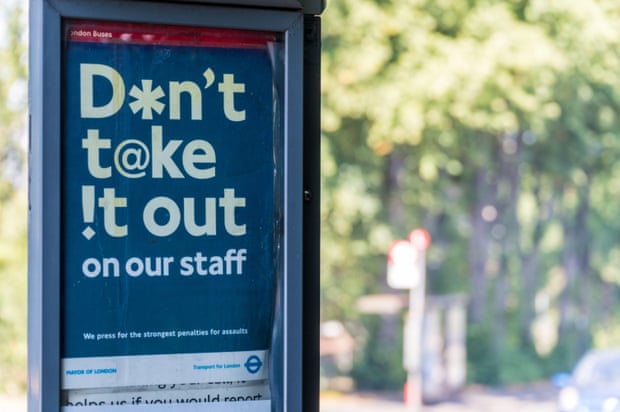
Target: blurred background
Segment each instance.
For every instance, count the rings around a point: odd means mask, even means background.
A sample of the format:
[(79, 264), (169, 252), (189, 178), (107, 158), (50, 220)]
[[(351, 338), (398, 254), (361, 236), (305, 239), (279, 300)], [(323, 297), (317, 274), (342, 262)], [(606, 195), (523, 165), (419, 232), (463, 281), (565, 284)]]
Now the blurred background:
[(4, 0), (0, 6), (0, 394), (8, 394), (14, 396), (24, 393), (26, 381), (27, 271), (27, 168), (26, 162), (27, 138), (27, 52), (27, 16), (26, 1)]
[[(394, 239), (404, 239), (413, 228), (425, 228), (433, 238), (426, 254), (426, 314), (422, 373), (446, 383), (452, 366), (465, 385), (504, 386), (548, 381), (557, 372), (569, 371), (587, 349), (620, 346), (620, 163), (620, 0), (330, 0), (323, 16), (322, 109), (321, 371), (324, 393), (359, 391), (401, 391), (407, 375), (403, 367), (403, 326), (407, 310), (407, 295), (386, 285), (386, 255)], [(27, 1), (2, 0), (0, 12), (0, 394), (23, 397), (26, 379), (27, 107)]]

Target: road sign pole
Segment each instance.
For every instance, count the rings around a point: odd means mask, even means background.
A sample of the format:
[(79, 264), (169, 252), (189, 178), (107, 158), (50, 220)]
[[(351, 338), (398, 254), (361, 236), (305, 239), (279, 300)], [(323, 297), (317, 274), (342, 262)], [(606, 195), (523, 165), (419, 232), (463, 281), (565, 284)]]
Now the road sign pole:
[(407, 380), (405, 390), (405, 402), (409, 410), (417, 412), (421, 410), (422, 398), (421, 361), (422, 329), (424, 311), (425, 287), (425, 276), (424, 251), (419, 251), (416, 263), (420, 272), (420, 279), (418, 285), (414, 288), (410, 289), (409, 300), (409, 311), (405, 325), (405, 340), (404, 344), (405, 362), (405, 367), (407, 371)]
[(426, 250), (430, 244), (430, 236), (424, 229), (416, 229), (411, 232), (407, 241), (396, 241), (390, 249), (388, 260), (388, 283), (391, 287), (399, 289), (409, 289), (409, 312), (406, 319), (404, 330), (403, 361), (404, 367), (407, 372), (407, 379), (404, 390), (404, 399), (409, 411), (417, 412), (421, 410), (422, 400), (421, 354), (423, 321), (424, 317), (425, 285), (426, 271), (425, 256)]

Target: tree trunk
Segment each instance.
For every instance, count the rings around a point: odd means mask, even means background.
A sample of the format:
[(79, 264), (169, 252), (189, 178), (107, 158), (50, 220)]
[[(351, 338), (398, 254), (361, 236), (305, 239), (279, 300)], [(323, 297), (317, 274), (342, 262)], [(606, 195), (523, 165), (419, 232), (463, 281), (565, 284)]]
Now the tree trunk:
[(471, 321), (475, 324), (482, 324), (485, 320), (488, 314), (487, 302), (488, 298), (488, 287), (487, 264), (489, 256), (490, 235), (489, 224), (483, 218), (483, 209), (486, 205), (489, 190), (488, 185), (488, 174), (487, 169), (481, 168), (477, 171), (475, 178), (476, 190), (475, 189), (476, 198), (473, 203), (470, 216), (471, 226), (471, 232), (468, 244), (468, 261), (471, 284), (471, 304), (470, 308), (471, 312)]
[(565, 247), (563, 254), (563, 266), (566, 278), (566, 286), (560, 297), (560, 336), (568, 337), (570, 357), (575, 358), (583, 353), (590, 344), (589, 321), (588, 316), (591, 299), (589, 236), (587, 224), (590, 209), (589, 192), (589, 184), (584, 184), (578, 189), (578, 204), (573, 219), (566, 213), (561, 220), (564, 230)]

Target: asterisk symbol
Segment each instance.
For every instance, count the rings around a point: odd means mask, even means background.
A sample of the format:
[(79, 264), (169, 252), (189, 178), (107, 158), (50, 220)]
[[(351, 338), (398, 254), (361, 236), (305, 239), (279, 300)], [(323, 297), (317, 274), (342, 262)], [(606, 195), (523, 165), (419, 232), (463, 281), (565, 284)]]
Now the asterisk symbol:
[(130, 103), (130, 108), (135, 115), (140, 110), (142, 110), (142, 119), (150, 120), (153, 119), (153, 110), (159, 114), (161, 114), (165, 106), (165, 105), (158, 100), (166, 95), (165, 94), (160, 86), (157, 86), (153, 91), (152, 86), (152, 80), (141, 80), (142, 89), (141, 89), (134, 85), (131, 89), (129, 93), (130, 96), (135, 98), (136, 100)]

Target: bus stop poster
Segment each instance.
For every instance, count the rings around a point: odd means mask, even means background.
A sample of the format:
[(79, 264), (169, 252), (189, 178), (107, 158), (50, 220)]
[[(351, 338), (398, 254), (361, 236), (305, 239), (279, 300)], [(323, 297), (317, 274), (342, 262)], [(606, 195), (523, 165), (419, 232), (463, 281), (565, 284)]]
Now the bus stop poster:
[(268, 378), (268, 357), (273, 327), (279, 233), (275, 229), (280, 207), (275, 202), (281, 179), (278, 162), (275, 81), (276, 33), (78, 20), (64, 21), (63, 73), (62, 194), (62, 322), (61, 385), (63, 390), (205, 383), (263, 381)]

